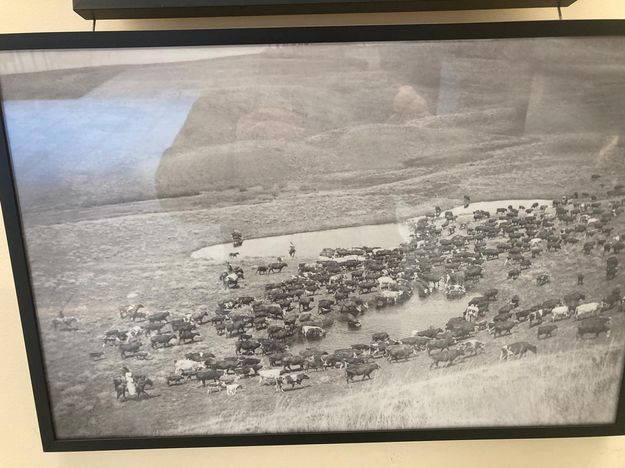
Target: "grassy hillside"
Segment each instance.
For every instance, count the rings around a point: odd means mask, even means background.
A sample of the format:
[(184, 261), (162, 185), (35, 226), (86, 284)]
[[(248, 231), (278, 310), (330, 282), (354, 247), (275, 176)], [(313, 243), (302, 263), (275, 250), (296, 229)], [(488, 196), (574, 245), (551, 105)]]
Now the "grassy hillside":
[[(551, 158), (570, 158), (569, 165), (579, 164), (578, 151), (588, 151), (591, 159), (584, 163), (586, 170), (606, 139), (620, 136), (625, 106), (622, 76), (625, 65), (614, 40), (587, 38), (580, 42), (568, 39), (408, 43), (340, 46), (330, 45), (269, 47), (256, 54), (177, 63), (74, 69), (2, 77), (3, 95), (18, 108), (22, 99), (40, 100), (8, 120), (22, 126), (24, 138), (16, 141), (15, 158), (34, 168), (32, 161), (46, 161), (46, 171), (29, 170), (23, 180), (22, 201), (45, 220), (49, 209), (64, 211), (86, 208), (86, 213), (71, 212), (82, 220), (90, 207), (186, 196), (165, 206), (192, 209), (273, 201), (275, 193), (290, 187), (287, 197), (312, 189), (328, 189), (345, 172), (350, 172), (350, 186), (377, 187), (377, 181), (398, 180), (391, 172), (406, 167), (443, 173), (459, 162), (478, 162), (513, 154), (518, 166), (527, 161), (527, 143), (556, 142), (558, 137), (577, 140), (573, 146), (552, 145), (552, 155), (539, 163), (551, 168)], [(45, 100), (67, 99), (59, 111), (43, 113)], [(258, 196), (233, 197), (229, 189), (260, 192)], [(114, 138), (130, 126), (136, 138)], [(95, 162), (120, 161), (103, 172)], [(171, 132), (176, 136), (168, 141), (153, 135)], [(179, 112), (185, 112), (184, 124), (179, 128)], [(41, 184), (44, 174), (55, 174)]]

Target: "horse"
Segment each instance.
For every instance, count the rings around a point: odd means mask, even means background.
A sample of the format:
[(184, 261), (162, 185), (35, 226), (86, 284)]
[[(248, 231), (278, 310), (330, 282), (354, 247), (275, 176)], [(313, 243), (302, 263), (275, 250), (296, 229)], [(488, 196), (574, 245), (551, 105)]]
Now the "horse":
[(52, 321), (53, 326), (55, 331), (59, 329), (70, 331), (76, 330), (79, 328), (75, 325), (80, 321), (77, 317), (55, 317)]
[(145, 307), (141, 304), (135, 304), (137, 305), (119, 306), (119, 312), (120, 318), (124, 319), (125, 318), (129, 318), (133, 321), (136, 321), (137, 318), (146, 319), (146, 313), (139, 310)]
[(141, 375), (135, 378), (135, 383), (137, 399), (146, 398), (151, 398), (151, 395), (146, 392), (146, 387), (153, 387), (153, 382), (150, 378)]
[[(137, 400), (144, 398), (151, 398), (151, 395), (146, 392), (146, 387), (153, 387), (153, 381), (149, 378), (145, 376), (141, 375), (134, 378), (135, 382), (136, 393), (135, 396)], [(123, 377), (116, 377), (112, 380), (115, 388), (117, 401), (118, 400), (123, 397), (124, 401), (127, 401), (127, 396), (126, 395), (128, 391), (126, 382)]]

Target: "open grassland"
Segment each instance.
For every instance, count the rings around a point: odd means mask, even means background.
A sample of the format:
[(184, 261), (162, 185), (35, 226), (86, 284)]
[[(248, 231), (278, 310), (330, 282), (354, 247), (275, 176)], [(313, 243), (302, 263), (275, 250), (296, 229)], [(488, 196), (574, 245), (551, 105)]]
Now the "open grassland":
[[(265, 283), (284, 280), (297, 273), (297, 263), (317, 260), (298, 257), (281, 273), (269, 277), (253, 275), (254, 267), (276, 259), (250, 258), (235, 260), (247, 273), (240, 290), (224, 290), (217, 279), (225, 266), (189, 256), (197, 249), (229, 240), (232, 229), (242, 230), (245, 239), (398, 221), (461, 204), (465, 194), (474, 200), (554, 199), (576, 191), (601, 194), (624, 180), (625, 163), (620, 124), (623, 120), (623, 53), (598, 39), (582, 44), (525, 41), (401, 44), (338, 48), (331, 46), (275, 48), (254, 56), (171, 64), (113, 67), (3, 77), (3, 93), (10, 101), (64, 99), (81, 100), (85, 116), (45, 120), (22, 109), (23, 122), (11, 118), (16, 157), (27, 240), (57, 434), (59, 438), (407, 428), (490, 425), (599, 423), (613, 420), (625, 345), (625, 317), (613, 310), (612, 336), (577, 341), (574, 321), (561, 321), (555, 337), (539, 341), (526, 322), (514, 328), (511, 337), (494, 338), (482, 331), (475, 337), (487, 343), (485, 351), (447, 368), (429, 370), (431, 360), (423, 352), (407, 362), (382, 364), (372, 380), (347, 384), (342, 370), (311, 372), (305, 388), (279, 393), (253, 379), (242, 379), (243, 389), (235, 395), (208, 394), (195, 380), (168, 388), (165, 380), (184, 353), (203, 350), (221, 357), (234, 355), (233, 341), (202, 325), (200, 342), (151, 351), (151, 360), (122, 359), (116, 347), (102, 347), (103, 332), (132, 325), (119, 319), (118, 306), (142, 302), (148, 312), (187, 313), (214, 309), (220, 300), (247, 294), (262, 298)], [(622, 270), (611, 282), (605, 279), (605, 256), (598, 249), (586, 257), (578, 244), (539, 256), (517, 281), (507, 281), (503, 259), (486, 262), (483, 280), (468, 289), (472, 297), (492, 287), (501, 290), (488, 318), (518, 293), (522, 309), (578, 290), (597, 301), (625, 282)], [(112, 382), (124, 365), (154, 379), (153, 399), (116, 402)], [(430, 325), (443, 327), (455, 302), (437, 318), (422, 318), (425, 302), (415, 297), (403, 308), (399, 339)], [(369, 342), (369, 334), (347, 331), (337, 322), (326, 339), (314, 345), (330, 352), (345, 343)], [(525, 340), (538, 345), (538, 354), (513, 362), (498, 362), (501, 345)], [(103, 129), (115, 128), (125, 108), (132, 122), (147, 122), (117, 146), (102, 136)], [(78, 331), (53, 331), (51, 321), (61, 310), (80, 319)], [(32, 124), (41, 124), (50, 136), (80, 135), (61, 145), (34, 138)], [(162, 148), (149, 145), (165, 130), (177, 135)], [(392, 312), (370, 310), (361, 320), (392, 319)], [(551, 275), (551, 283), (537, 288), (534, 277), (541, 271)], [(87, 113), (95, 110), (104, 120), (94, 126)], [(174, 128), (172, 113), (186, 118), (181, 128)], [(91, 361), (89, 352), (105, 351), (103, 360)], [(625, 221), (617, 219), (614, 233), (625, 233)], [(585, 273), (585, 285), (577, 286), (577, 273)]]
[[(463, 369), (444, 369), (432, 371), (428, 377), (419, 379), (417, 374), (428, 372), (416, 363), (393, 365), (378, 374), (374, 382), (352, 383), (341, 397), (330, 397), (314, 405), (306, 404), (307, 396), (291, 397), (277, 410), (250, 418), (243, 410), (218, 424), (227, 433), (264, 431), (271, 432), (306, 432), (346, 430), (391, 430), (399, 428), (413, 428), (497, 426), (583, 424), (613, 421), (621, 376), (613, 370), (622, 364), (622, 343), (607, 342), (590, 348), (574, 349), (512, 362), (485, 364), (462, 363), (457, 365)], [(210, 425), (200, 423), (184, 429), (187, 434), (207, 433), (213, 429)]]
[[(298, 257), (281, 273), (266, 277), (252, 274), (254, 267), (272, 259), (250, 258), (238, 261), (247, 274), (240, 290), (224, 290), (216, 279), (223, 267), (206, 260), (189, 258), (182, 238), (160, 244), (161, 261), (140, 261), (131, 250), (121, 269), (118, 258), (78, 262), (75, 270), (62, 276), (36, 277), (37, 290), (50, 306), (39, 310), (57, 429), (61, 437), (91, 437), (111, 435), (174, 435), (178, 434), (404, 428), (409, 427), (598, 423), (612, 421), (621, 379), (622, 360), (625, 343), (625, 316), (613, 310), (612, 336), (581, 340), (575, 338), (577, 324), (572, 320), (558, 322), (559, 329), (553, 338), (537, 340), (535, 328), (529, 329), (527, 322), (514, 328), (511, 336), (494, 338), (482, 331), (475, 337), (487, 343), (484, 353), (457, 362), (449, 368), (429, 369), (431, 361), (423, 351), (410, 361), (390, 364), (382, 359), (372, 381), (346, 383), (343, 370), (313, 371), (302, 389), (277, 394), (272, 386), (260, 386), (257, 378), (242, 379), (243, 390), (231, 397), (221, 393), (208, 395), (196, 380), (180, 386), (167, 387), (166, 378), (173, 370), (173, 361), (192, 351), (209, 350), (219, 356), (234, 355), (233, 340), (218, 335), (210, 325), (201, 326), (202, 341), (151, 352), (153, 360), (121, 360), (115, 347), (102, 348), (102, 334), (108, 329), (128, 327), (117, 315), (118, 305), (141, 301), (149, 311), (194, 312), (206, 308), (212, 312), (218, 301), (240, 295), (262, 296), (264, 284), (288, 278), (297, 272), (296, 262), (315, 259)], [(560, 252), (544, 252), (517, 281), (506, 280), (504, 258), (487, 262), (482, 282), (468, 290), (471, 296), (493, 287), (500, 289), (498, 300), (491, 305), (491, 315), (515, 294), (520, 294), (522, 308), (575, 291), (585, 292), (589, 300), (599, 300), (625, 281), (622, 271), (614, 280), (605, 281), (605, 256), (598, 249), (588, 256), (582, 254), (580, 245), (566, 246)], [(130, 366), (134, 372), (151, 376), (155, 383), (152, 400), (115, 402), (111, 379), (120, 373), (122, 363)], [(407, 304), (401, 338), (414, 329), (445, 325), (445, 318), (425, 322), (419, 318), (422, 300), (415, 297)], [(516, 362), (499, 362), (500, 346), (517, 341), (528, 341), (538, 345), (538, 354)], [(313, 345), (330, 352), (347, 338), (353, 343), (369, 341), (370, 335), (348, 332), (337, 322), (326, 339)], [(82, 320), (77, 332), (54, 332), (49, 322), (60, 308)], [(62, 229), (84, 240), (82, 229), (90, 222), (38, 228)], [(137, 250), (147, 249), (145, 237), (127, 227), (123, 235), (133, 239)], [(542, 288), (534, 285), (537, 272), (548, 272), (553, 280)], [(90, 361), (87, 353), (102, 350), (106, 353), (102, 361)], [(378, 317), (390, 312), (371, 310), (362, 319), (364, 323), (374, 314)], [(576, 286), (576, 274), (585, 272), (585, 286)], [(622, 218), (614, 221), (617, 233), (625, 228)], [(97, 251), (111, 247), (91, 245)]]

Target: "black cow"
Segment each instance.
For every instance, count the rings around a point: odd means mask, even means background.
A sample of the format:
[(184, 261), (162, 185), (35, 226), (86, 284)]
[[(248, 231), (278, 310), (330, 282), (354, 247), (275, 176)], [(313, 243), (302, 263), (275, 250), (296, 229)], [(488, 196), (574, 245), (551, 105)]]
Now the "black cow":
[(175, 334), (168, 333), (156, 335), (151, 338), (151, 346), (154, 350), (159, 347), (166, 347), (171, 346), (171, 341), (176, 338)]
[(167, 322), (167, 319), (169, 315), (169, 312), (162, 312), (158, 313), (154, 313), (149, 315), (147, 320), (151, 323), (156, 323)]
[(547, 338), (551, 337), (554, 331), (557, 330), (558, 326), (554, 324), (546, 324), (548, 325), (543, 325), (538, 327), (537, 332), (537, 338), (540, 339), (542, 335), (546, 338)]
[(241, 353), (250, 354), (255, 354), (257, 349), (261, 347), (261, 345), (259, 342), (250, 340), (246, 340), (242, 341), (237, 341), (235, 346), (235, 350), (236, 354), (243, 354)]
[(366, 364), (362, 364), (351, 366), (346, 367), (345, 372), (346, 381), (348, 382), (353, 381), (355, 376), (361, 375), (363, 380), (367, 379), (371, 379), (371, 374), (376, 370), (380, 368), (379, 364), (373, 363)]
[(277, 389), (284, 393), (284, 385), (290, 384), (293, 390), (296, 384), (301, 386), (303, 381), (309, 379), (309, 376), (305, 374), (296, 374), (295, 376), (291, 375), (281, 376), (276, 379), (276, 383)]
[(179, 332), (179, 336), (180, 342), (184, 343), (191, 342), (195, 341), (195, 338), (200, 336), (200, 334), (197, 330), (192, 330), (184, 329)]
[(285, 370), (291, 371), (293, 366), (299, 366), (300, 369), (304, 369), (306, 364), (306, 360), (300, 356), (289, 355), (283, 357), (281, 361), (282, 365)]
[(448, 338), (433, 339), (428, 342), (426, 346), (427, 352), (431, 355), (432, 350), (438, 350), (442, 351), (447, 349), (456, 342), (452, 337), (446, 337)]
[(411, 345), (394, 345), (387, 347), (386, 352), (389, 362), (403, 360), (407, 360), (414, 354), (414, 350)]
[(509, 321), (502, 322), (497, 322), (491, 327), (490, 333), (497, 337), (511, 334), (511, 329), (515, 326), (515, 322)]
[(448, 350), (445, 350), (431, 355), (432, 362), (430, 366), (430, 369), (434, 367), (438, 368), (440, 362), (447, 363), (447, 366), (451, 366), (455, 360), (464, 355), (464, 351), (461, 349), (452, 349)]
[(601, 333), (605, 333), (607, 339), (610, 335), (610, 321), (594, 320), (590, 319), (584, 321), (578, 325), (577, 336), (578, 339), (583, 339), (585, 334), (593, 334), (596, 339)]
[(135, 341), (127, 343), (123, 343), (119, 345), (119, 349), (121, 354), (121, 358), (124, 359), (129, 355), (133, 355), (141, 348), (142, 344), (140, 341)]
[(436, 338), (439, 334), (443, 332), (444, 331), (440, 328), (429, 327), (428, 329), (420, 331), (417, 332), (416, 335), (419, 336), (431, 338)]
[(224, 376), (224, 372), (219, 370), (208, 369), (206, 370), (198, 371), (196, 375), (197, 379), (202, 382), (202, 386), (204, 387), (207, 381), (219, 381), (220, 377)]
[(386, 332), (377, 332), (372, 335), (372, 341), (375, 342), (385, 341), (389, 339), (389, 334)]

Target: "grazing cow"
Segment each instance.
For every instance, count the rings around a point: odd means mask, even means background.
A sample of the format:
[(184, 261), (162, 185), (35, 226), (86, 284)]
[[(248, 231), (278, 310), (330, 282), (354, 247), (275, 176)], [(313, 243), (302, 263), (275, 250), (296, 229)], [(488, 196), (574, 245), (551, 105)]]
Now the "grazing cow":
[(438, 368), (440, 362), (446, 363), (447, 367), (451, 366), (455, 360), (464, 355), (464, 349), (451, 349), (438, 352), (431, 355), (432, 362), (430, 366), (430, 370), (434, 367)]
[(455, 339), (451, 337), (446, 337), (448, 338), (432, 339), (427, 343), (426, 348), (430, 356), (433, 350), (437, 350), (442, 351), (447, 349), (455, 343)]
[(189, 360), (194, 360), (192, 361), (200, 362), (204, 361), (209, 358), (213, 358), (216, 356), (213, 354), (208, 352), (202, 351), (198, 352), (193, 352), (185, 354), (185, 358)]
[(183, 375), (172, 374), (167, 376), (167, 384), (168, 386), (179, 385), (184, 383), (186, 379)]
[(261, 359), (253, 357), (241, 357), (237, 360), (243, 365), (250, 366), (254, 366), (259, 364), (261, 363)]
[(207, 386), (208, 386), (207, 390), (207, 394), (216, 393), (220, 392), (224, 390), (226, 385), (224, 382), (209, 382)]
[(558, 329), (558, 326), (554, 324), (546, 324), (548, 325), (543, 325), (538, 327), (537, 332), (537, 338), (541, 340), (541, 336), (543, 336), (547, 338), (551, 337), (554, 332)]
[(280, 273), (284, 268), (288, 266), (287, 263), (281, 261), (279, 262), (270, 263), (267, 268), (267, 272), (270, 273)]
[(303, 381), (309, 379), (308, 375), (302, 373), (300, 374), (280, 376), (276, 379), (276, 391), (285, 392), (284, 386), (288, 384), (291, 385), (291, 390), (297, 385), (301, 386)]
[(318, 310), (319, 314), (326, 314), (332, 311), (332, 307), (335, 303), (336, 302), (330, 299), (323, 299), (318, 302)]
[(594, 317), (598, 315), (602, 309), (601, 304), (596, 302), (581, 304), (576, 307), (575, 311), (574, 316), (576, 320), (581, 320), (590, 317)]
[(263, 369), (258, 371), (260, 385), (275, 384), (275, 381), (286, 372), (280, 368), (275, 368), (273, 369)]
[(144, 329), (149, 333), (154, 332), (159, 333), (162, 327), (163, 328), (165, 324), (161, 323), (149, 323), (144, 326)]
[(226, 391), (226, 395), (231, 396), (235, 395), (238, 389), (242, 389), (242, 385), (241, 385), (237, 383), (230, 383), (232, 384), (227, 384), (225, 385)]
[(518, 342), (508, 345), (504, 345), (501, 350), (500, 360), (506, 360), (510, 357), (520, 358), (525, 357), (528, 351), (530, 351), (535, 354), (537, 353), (537, 347), (527, 342)]
[(194, 361), (189, 359), (180, 359), (174, 361), (174, 373), (180, 375), (186, 374), (188, 376), (194, 375), (200, 370), (205, 369), (205, 364), (201, 362)]
[(356, 357), (344, 358), (343, 360), (346, 365), (349, 365), (364, 364), (369, 362), (369, 356), (367, 355), (361, 355)]
[(293, 366), (297, 366), (301, 369), (305, 369), (306, 361), (302, 356), (287, 355), (289, 356), (284, 356), (281, 362), (284, 369), (285, 370), (291, 371)]
[(129, 355), (133, 355), (138, 352), (142, 345), (141, 341), (134, 341), (126, 343), (120, 343), (119, 347), (121, 358), (124, 359)]
[(326, 336), (326, 331), (322, 327), (314, 326), (302, 326), (301, 330), (303, 338), (312, 339), (320, 339)]
[(258, 340), (260, 341), (263, 354), (282, 353), (286, 352), (288, 349), (288, 345), (282, 343), (273, 339), (262, 339)]
[(266, 266), (258, 266), (256, 269), (256, 274), (262, 275), (263, 274), (267, 274), (268, 272), (268, 267)]
[(312, 297), (305, 296), (299, 298), (298, 305), (300, 311), (305, 311), (303, 312), (310, 311), (311, 309), (311, 305), (313, 301), (314, 303), (314, 298)]
[(135, 357), (140, 360), (151, 360), (152, 358), (149, 352), (145, 351), (139, 351), (135, 353)]
[(155, 349), (159, 347), (166, 347), (171, 346), (171, 341), (177, 337), (171, 333), (166, 333), (164, 334), (159, 334), (154, 336), (150, 338), (152, 348)]
[(536, 325), (538, 325), (542, 323), (543, 316), (546, 314), (545, 310), (541, 309), (537, 309), (539, 310), (530, 311), (528, 315), (529, 319), (529, 327), (531, 328)]
[(272, 367), (273, 366), (281, 365), (284, 358), (288, 357), (290, 355), (283, 352), (277, 352), (279, 353), (275, 353), (268, 356), (269, 363)]
[(375, 363), (369, 363), (367, 364), (360, 364), (346, 367), (345, 372), (345, 377), (347, 382), (353, 381), (355, 376), (361, 375), (363, 380), (367, 379), (371, 379), (371, 375), (375, 370), (380, 369), (379, 365)]
[(579, 339), (583, 339), (586, 334), (592, 334), (596, 339), (601, 333), (605, 333), (607, 339), (610, 335), (610, 324), (611, 322), (609, 318), (604, 319), (606, 320), (592, 319), (588, 319), (583, 321), (579, 324), (576, 337)]
[(386, 332), (377, 332), (372, 335), (372, 341), (375, 342), (387, 341), (390, 338), (388, 333)]
[(259, 342), (251, 340), (245, 340), (241, 341), (237, 341), (235, 345), (235, 354), (255, 354), (257, 349), (261, 347), (261, 345)]
[(401, 344), (403, 345), (394, 345), (387, 347), (386, 352), (387, 357), (389, 362), (403, 360), (407, 360), (414, 354), (414, 350), (412, 346)]
[(483, 342), (476, 340), (468, 340), (459, 345), (459, 349), (463, 350), (465, 355), (469, 356), (474, 356), (478, 354), (482, 350), (485, 348), (485, 344)]
[(206, 382), (212, 381), (217, 382), (224, 375), (223, 371), (209, 369), (205, 370), (199, 370), (196, 374), (197, 380), (201, 381), (203, 388), (206, 384)]
[(499, 292), (497, 289), (493, 288), (494, 289), (490, 289), (484, 292), (483, 296), (489, 301), (495, 301)]
[(196, 337), (197, 337), (201, 336), (199, 332), (195, 330), (181, 330), (179, 333), (179, 339), (181, 343), (192, 342), (194, 342)]
[(559, 306), (552, 309), (551, 314), (551, 318), (553, 322), (561, 320), (568, 319), (570, 316), (570, 311), (568, 306), (564, 305), (565, 306)]
[(508, 321), (511, 319), (512, 315), (511, 313), (499, 313), (493, 317), (493, 322), (503, 322)]
[(161, 312), (157, 313), (154, 313), (149, 315), (147, 320), (151, 323), (162, 323), (167, 322), (167, 319), (170, 314), (168, 313), (170, 312)]
[(324, 369), (329, 367), (334, 368), (342, 368), (346, 365), (345, 361), (346, 357), (334, 354), (326, 355), (320, 357), (323, 364)]
[(536, 278), (536, 285), (538, 286), (542, 286), (550, 282), (550, 277), (549, 275), (545, 273), (540, 273), (542, 274), (538, 274)]
[(528, 320), (529, 315), (531, 312), (531, 310), (527, 309), (526, 310), (522, 310), (515, 313), (515, 317), (518, 322), (522, 322)]
[(395, 305), (399, 302), (401, 302), (404, 297), (404, 291), (393, 291), (385, 290), (380, 293), (380, 297), (383, 297), (386, 305)]
[(78, 330), (77, 323), (78, 325), (79, 319), (76, 317), (55, 317), (52, 321), (53, 326), (54, 330), (59, 330), (73, 331)]
[(230, 372), (235, 373), (238, 366), (238, 361), (234, 360), (225, 359), (223, 360), (211, 363), (210, 367), (214, 370), (223, 370), (225, 374), (229, 374)]
[(139, 318), (141, 319), (145, 319), (146, 315), (144, 311), (139, 310), (145, 307), (141, 304), (137, 304), (135, 305), (121, 306), (119, 309), (120, 318), (124, 319), (125, 318), (131, 318), (132, 322)]
[(400, 340), (401, 343), (407, 345), (412, 346), (416, 350), (422, 350), (426, 348), (426, 346), (430, 339), (426, 337), (414, 336), (404, 338)]
[(231, 323), (226, 324), (225, 329), (228, 337), (232, 337), (238, 334), (241, 334), (245, 332), (246, 324), (244, 321), (240, 320), (236, 320)]
[(377, 279), (377, 281), (378, 285), (380, 289), (388, 289), (396, 285), (398, 283), (390, 277), (386, 276), (383, 276)]
[(489, 332), (489, 333), (493, 334), (495, 338), (501, 336), (506, 335), (510, 335), (512, 329), (515, 325), (515, 322), (509, 321), (502, 322), (498, 322), (494, 323)]
[(410, 334), (413, 336), (419, 336), (431, 338), (435, 338), (444, 331), (440, 328), (435, 328), (431, 326), (428, 329), (419, 331), (414, 331)]

